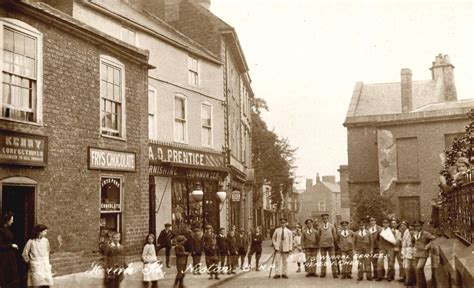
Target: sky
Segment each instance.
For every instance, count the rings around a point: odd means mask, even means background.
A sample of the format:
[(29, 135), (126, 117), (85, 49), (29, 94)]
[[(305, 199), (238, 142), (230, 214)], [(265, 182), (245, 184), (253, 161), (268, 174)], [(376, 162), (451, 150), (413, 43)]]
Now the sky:
[(370, 1), (352, 0), (348, 1), (330, 0), (211, 0), (211, 11), (236, 29), (242, 47), (247, 61), (255, 97), (266, 99), (270, 112), (265, 112), (263, 117), (270, 129), (274, 129), (278, 135), (288, 138), (292, 146), (297, 148), (296, 175), (314, 179), (316, 175), (338, 175), (339, 165), (347, 164), (347, 133), (343, 125), (354, 87), (356, 82), (373, 83), (399, 82), (401, 68), (411, 68), (414, 80), (432, 79), (429, 68), (436, 55), (440, 53), (449, 55), (453, 66), (458, 99), (473, 99), (473, 8), (471, 1), (449, 0)]

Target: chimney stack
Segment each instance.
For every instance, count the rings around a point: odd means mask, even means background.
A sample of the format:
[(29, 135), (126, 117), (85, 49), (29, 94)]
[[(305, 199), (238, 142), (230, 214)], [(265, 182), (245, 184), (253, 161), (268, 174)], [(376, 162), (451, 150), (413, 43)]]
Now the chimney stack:
[(401, 70), (401, 97), (402, 109), (402, 113), (406, 113), (411, 111), (413, 107), (412, 104), (412, 72), (409, 68), (405, 68)]
[(306, 191), (308, 191), (313, 185), (313, 179), (311, 179), (307, 178), (306, 181)]
[(317, 173), (316, 178), (316, 183), (322, 182), (321, 181), (319, 174), (320, 173)]
[(432, 66), (430, 69), (432, 72), (432, 78), (438, 86), (438, 81), (443, 88), (442, 90), (441, 101), (457, 101), (457, 96), (456, 87), (455, 87), (453, 70), (455, 67), (450, 63), (450, 59), (448, 55), (437, 54), (434, 62), (432, 62)]

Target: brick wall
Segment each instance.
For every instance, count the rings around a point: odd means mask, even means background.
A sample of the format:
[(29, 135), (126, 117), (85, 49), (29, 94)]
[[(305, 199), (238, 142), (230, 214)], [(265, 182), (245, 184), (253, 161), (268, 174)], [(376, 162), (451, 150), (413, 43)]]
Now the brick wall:
[[(34, 168), (14, 165), (2, 166), (0, 170), (0, 179), (16, 176), (28, 177), (38, 182), (36, 199), (36, 223), (43, 223), (50, 227), (48, 237), (51, 244), (53, 270), (56, 276), (81, 271), (89, 267), (93, 261), (99, 259), (98, 247), (99, 229), (100, 179), (101, 175), (122, 175), (124, 181), (122, 215), (122, 243), (126, 246), (130, 258), (139, 259), (143, 241), (148, 231), (148, 134), (146, 90), (147, 84), (147, 70), (146, 66), (131, 62), (121, 55), (110, 53), (100, 46), (76, 37), (72, 32), (61, 29), (54, 24), (41, 22), (35, 18), (9, 10), (8, 16), (25, 22), (35, 27), (43, 33), (43, 116), (44, 126), (29, 125), (0, 120), (0, 129), (48, 136), (48, 165), (43, 168)], [(126, 141), (117, 140), (101, 137), (99, 133), (99, 94), (99, 58), (101, 54), (112, 56), (121, 61), (125, 66), (126, 126)], [(136, 172), (119, 172), (88, 170), (87, 163), (88, 146), (98, 147), (136, 153)], [(0, 14), (5, 17), (6, 11), (1, 10)]]

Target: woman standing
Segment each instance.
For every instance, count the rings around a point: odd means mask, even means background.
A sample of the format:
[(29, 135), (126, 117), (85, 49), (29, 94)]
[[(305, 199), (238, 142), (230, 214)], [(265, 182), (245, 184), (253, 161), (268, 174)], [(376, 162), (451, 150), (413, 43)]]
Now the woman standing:
[(13, 288), (19, 287), (20, 280), (18, 271), (18, 267), (16, 255), (18, 248), (17, 244), (13, 244), (13, 235), (10, 228), (14, 221), (14, 217), (12, 212), (7, 212), (4, 216), (0, 228), (0, 287)]
[(24, 261), (29, 264), (28, 279), (28, 286), (33, 286), (48, 287), (52, 285), (53, 281), (50, 262), (49, 263), (50, 247), (48, 239), (46, 238), (48, 226), (40, 224), (34, 227), (31, 239), (27, 242), (22, 254)]
[(262, 244), (264, 236), (261, 232), (260, 227), (256, 227), (255, 231), (251, 234), (250, 250), (248, 256), (248, 266), (251, 267), (251, 260), (254, 253), (256, 254), (256, 271), (260, 271), (259, 264), (259, 260), (261, 256), (262, 250)]

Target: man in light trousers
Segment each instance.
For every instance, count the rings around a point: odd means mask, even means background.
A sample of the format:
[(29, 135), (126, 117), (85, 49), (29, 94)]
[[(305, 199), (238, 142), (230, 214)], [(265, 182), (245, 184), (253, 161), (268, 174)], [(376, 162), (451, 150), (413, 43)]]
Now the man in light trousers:
[(287, 273), (287, 262), (288, 256), (292, 249), (293, 245), (293, 236), (291, 231), (287, 227), (288, 223), (287, 219), (283, 218), (280, 221), (281, 226), (275, 230), (272, 236), (272, 243), (275, 250), (275, 279), (282, 278), (288, 278)]

